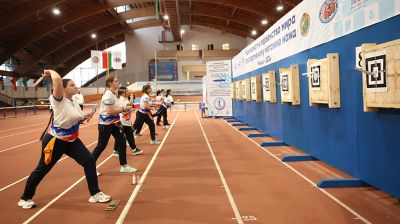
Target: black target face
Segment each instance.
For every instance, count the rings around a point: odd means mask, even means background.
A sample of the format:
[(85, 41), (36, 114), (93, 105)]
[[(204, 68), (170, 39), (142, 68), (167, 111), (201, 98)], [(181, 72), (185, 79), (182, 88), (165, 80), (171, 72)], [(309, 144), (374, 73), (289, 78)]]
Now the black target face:
[(386, 63), (386, 55), (384, 51), (383, 53), (366, 55), (366, 67), (367, 71), (373, 72), (375, 75), (367, 75), (367, 89), (374, 91), (386, 91), (387, 89), (387, 84)]
[(266, 92), (270, 91), (270, 85), (269, 78), (267, 77), (265, 77), (265, 90)]
[(315, 65), (311, 66), (311, 74), (310, 78), (311, 82), (311, 86), (313, 90), (320, 90), (321, 84), (320, 75), (321, 69), (321, 65)]
[(289, 78), (287, 73), (283, 74), (282, 75), (282, 81), (281, 85), (283, 93), (284, 92), (289, 92)]

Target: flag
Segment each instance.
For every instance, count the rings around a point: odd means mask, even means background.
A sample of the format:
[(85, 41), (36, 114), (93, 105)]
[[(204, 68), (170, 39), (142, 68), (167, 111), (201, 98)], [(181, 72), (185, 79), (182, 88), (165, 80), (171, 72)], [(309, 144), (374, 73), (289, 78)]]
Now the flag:
[(105, 69), (112, 69), (112, 53), (108, 51), (103, 51), (102, 54), (102, 66), (103, 64), (102, 68)]
[(121, 56), (122, 56), (121, 52), (113, 52), (112, 55), (113, 56), (112, 59), (112, 68), (117, 69), (122, 69), (122, 60)]
[(4, 79), (2, 75), (0, 78), (0, 83), (2, 91), (3, 90), (5, 90)]
[(25, 88), (25, 91), (28, 91), (28, 86), (27, 81), (28, 83), (29, 78), (25, 78), (25, 76), (22, 81)]
[[(34, 85), (35, 93), (38, 89), (38, 86), (40, 85), (36, 85), (35, 87)], [(33, 83), (36, 83), (37, 80), (33, 80)]]
[(102, 52), (100, 51), (96, 51), (92, 50), (91, 53), (91, 67), (94, 68), (102, 68)]
[(17, 91), (16, 80), (17, 80), (14, 76), (11, 80), (11, 82), (13, 86), (14, 91)]
[(159, 1), (157, 0), (156, 0), (155, 4), (156, 12), (156, 19), (159, 20), (159, 3), (158, 5)]

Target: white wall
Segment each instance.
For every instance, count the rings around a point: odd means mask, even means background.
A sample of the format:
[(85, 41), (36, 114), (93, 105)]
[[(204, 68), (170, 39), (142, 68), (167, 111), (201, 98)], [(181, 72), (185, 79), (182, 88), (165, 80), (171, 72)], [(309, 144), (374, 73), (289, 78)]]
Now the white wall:
[[(125, 35), (127, 59), (126, 72), (125, 71), (126, 80), (131, 80), (131, 82), (142, 81), (148, 81), (148, 64), (150, 59), (154, 59), (155, 50), (176, 50), (176, 45), (179, 43), (167, 44), (163, 44), (157, 43), (163, 27), (153, 27), (149, 28), (141, 29), (134, 31), (133, 35), (129, 34)], [(185, 31), (182, 40), (183, 40), (182, 45), (184, 46), (184, 50), (191, 50), (191, 44), (198, 44), (201, 49), (207, 50), (208, 44), (214, 44), (214, 49), (222, 49), (222, 43), (230, 43), (230, 49), (243, 49), (247, 44), (246, 38), (227, 33), (222, 34), (221, 31), (209, 28), (194, 25), (190, 31), (188, 26), (182, 26)], [(182, 81), (186, 80), (186, 75), (182, 71), (182, 65), (189, 65), (206, 64), (201, 58), (197, 60), (193, 59), (191, 60), (182, 60), (178, 61), (178, 80)], [(217, 60), (225, 60), (220, 58)], [(123, 78), (119, 76), (121, 80)]]

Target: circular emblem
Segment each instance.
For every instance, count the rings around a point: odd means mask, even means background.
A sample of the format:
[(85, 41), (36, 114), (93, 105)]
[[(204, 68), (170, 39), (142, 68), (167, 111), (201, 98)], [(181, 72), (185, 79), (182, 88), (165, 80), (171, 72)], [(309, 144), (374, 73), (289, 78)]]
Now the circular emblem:
[(335, 16), (337, 12), (338, 8), (338, 4), (337, 0), (325, 0), (320, 9), (319, 16), (321, 22), (323, 23), (327, 23), (331, 21)]
[(308, 13), (304, 13), (301, 19), (300, 24), (301, 35), (303, 36), (307, 36), (307, 35), (309, 31), (310, 23), (310, 17)]
[(92, 62), (95, 64), (99, 63), (99, 57), (95, 56), (92, 58)]
[(214, 105), (215, 109), (219, 110), (223, 110), (225, 108), (226, 104), (226, 103), (224, 99), (220, 97), (217, 97), (214, 101)]

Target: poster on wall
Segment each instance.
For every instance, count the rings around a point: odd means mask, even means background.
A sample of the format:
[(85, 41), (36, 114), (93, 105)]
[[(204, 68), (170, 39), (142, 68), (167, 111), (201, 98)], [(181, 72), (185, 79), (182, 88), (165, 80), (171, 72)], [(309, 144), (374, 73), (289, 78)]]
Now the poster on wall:
[(234, 79), (249, 72), (256, 70), (303, 51), (328, 42), (352, 33), (364, 28), (400, 14), (400, 0), (395, 0), (304, 0), (274, 24), (263, 34), (232, 59), (232, 71)]
[(232, 80), (231, 69), (231, 60), (225, 60), (223, 61), (212, 61), (206, 62), (207, 75), (206, 84), (208, 111), (208, 116), (233, 116), (232, 110), (231, 87)]

